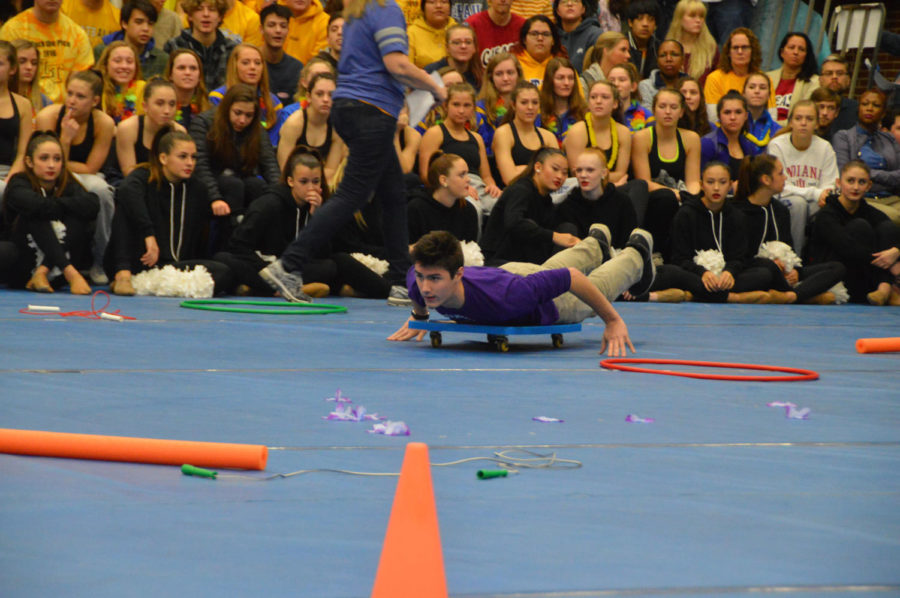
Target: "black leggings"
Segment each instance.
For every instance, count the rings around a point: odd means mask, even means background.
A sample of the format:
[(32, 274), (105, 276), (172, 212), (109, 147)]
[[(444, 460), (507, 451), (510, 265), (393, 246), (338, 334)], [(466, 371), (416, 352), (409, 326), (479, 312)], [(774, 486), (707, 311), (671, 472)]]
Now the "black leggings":
[(217, 183), (224, 200), (229, 206), (231, 214), (224, 216), (214, 216), (210, 224), (210, 235), (207, 255), (212, 255), (226, 247), (237, 222), (239, 216), (244, 214), (247, 208), (253, 200), (263, 195), (269, 185), (265, 180), (256, 176), (243, 177), (235, 174), (222, 174), (217, 177)]
[[(841, 261), (847, 270), (844, 278), (850, 297), (850, 301), (856, 303), (868, 303), (867, 294), (875, 289), (883, 282), (892, 282), (893, 278), (890, 271), (874, 266), (870, 263), (871, 258), (867, 257), (863, 260), (855, 261), (847, 259)], [(845, 225), (846, 231), (867, 254), (874, 253), (892, 247), (900, 245), (900, 230), (895, 224), (888, 220), (884, 221), (873, 227), (869, 222), (860, 218), (855, 218)]]
[(650, 193), (643, 221), (643, 228), (650, 232), (654, 241), (654, 251), (660, 252), (665, 260), (670, 260), (670, 233), (673, 219), (680, 206), (677, 195), (671, 189), (659, 189)]
[[(149, 269), (139, 260), (146, 250), (145, 240), (130, 227), (124, 211), (118, 210), (114, 216), (112, 226), (112, 234), (104, 256), (103, 267), (109, 279), (113, 280), (117, 272), (125, 270), (136, 273)], [(201, 259), (166, 261), (160, 260), (154, 267), (161, 268), (166, 265), (171, 265), (180, 270), (189, 270), (198, 265), (202, 265), (208, 270), (214, 281), (214, 294), (222, 294), (234, 286), (232, 271), (224, 264), (213, 260)]]
[[(691, 292), (695, 301), (701, 302), (722, 303), (727, 301), (729, 293), (739, 293), (751, 291), (767, 291), (773, 287), (773, 271), (767, 267), (752, 265), (742, 271), (734, 277), (735, 281), (733, 288), (727, 291), (708, 291), (704, 285), (701, 276), (675, 265), (666, 265), (658, 266), (656, 278), (650, 291), (655, 291), (673, 288), (677, 288)], [(775, 270), (782, 276), (776, 265)]]
[(12, 272), (17, 261), (19, 252), (14, 242), (8, 241), (0, 241), (0, 282), (9, 282), (9, 277)]
[[(387, 298), (391, 284), (383, 277), (377, 274), (347, 253), (335, 253), (326, 259), (315, 259), (305, 264), (303, 274), (305, 283), (320, 282), (328, 284), (333, 293), (337, 293), (345, 284), (353, 288), (356, 293), (366, 298)], [(250, 287), (255, 295), (264, 296), (271, 296), (273, 292), (271, 288), (257, 273), (269, 264), (255, 254), (242, 254), (226, 252), (220, 252), (215, 255), (214, 259), (227, 265), (234, 274), (234, 285), (244, 284)]]
[[(19, 286), (25, 284), (36, 267), (43, 265), (50, 269), (57, 268), (62, 271), (71, 264), (80, 269), (87, 268), (91, 262), (90, 250), (94, 223), (69, 215), (60, 220), (65, 226), (65, 235), (62, 241), (58, 239), (50, 220), (29, 218), (20, 215), (15, 225), (16, 229), (14, 240), (18, 250), (18, 259), (10, 276), (10, 283)], [(29, 243), (26, 235), (30, 235), (37, 249)], [(43, 256), (39, 256), (38, 249)]]
[(752, 262), (753, 266), (766, 267), (771, 273), (773, 284), (772, 289), (784, 292), (794, 291), (797, 295), (797, 303), (803, 303), (816, 296), (827, 291), (842, 280), (846, 272), (845, 267), (839, 262), (826, 262), (798, 268), (799, 282), (796, 287), (792, 287), (787, 281), (775, 262), (767, 258), (756, 257)]

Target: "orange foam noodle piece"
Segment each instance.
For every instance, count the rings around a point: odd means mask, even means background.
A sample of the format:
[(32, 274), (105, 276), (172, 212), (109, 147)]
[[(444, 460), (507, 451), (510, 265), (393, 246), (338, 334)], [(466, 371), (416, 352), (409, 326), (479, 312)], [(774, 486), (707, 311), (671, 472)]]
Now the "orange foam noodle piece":
[(856, 341), (856, 350), (860, 353), (891, 352), (900, 352), (900, 337), (891, 337), (887, 338), (861, 338)]
[(448, 598), (437, 514), (433, 491), (427, 444), (414, 442), (407, 445), (373, 588), (370, 598)]
[(52, 457), (173, 465), (189, 464), (201, 467), (264, 470), (267, 462), (267, 446), (253, 445), (94, 435), (0, 428), (0, 453)]

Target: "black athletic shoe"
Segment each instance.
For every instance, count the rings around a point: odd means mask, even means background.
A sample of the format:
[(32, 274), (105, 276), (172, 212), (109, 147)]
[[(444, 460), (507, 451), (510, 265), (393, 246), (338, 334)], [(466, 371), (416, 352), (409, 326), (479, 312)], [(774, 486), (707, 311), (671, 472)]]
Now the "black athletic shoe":
[(608, 226), (602, 223), (595, 223), (590, 226), (589, 235), (597, 240), (602, 252), (604, 264), (611, 258), (610, 246), (611, 242), (611, 234)]
[(636, 227), (632, 232), (625, 247), (631, 247), (637, 250), (641, 256), (643, 263), (642, 274), (639, 280), (628, 289), (632, 296), (638, 297), (648, 292), (655, 278), (656, 268), (652, 260), (653, 246), (653, 242), (652, 235), (647, 231)]
[(280, 292), (281, 296), (287, 301), (295, 303), (312, 303), (312, 299), (307, 294), (303, 292), (303, 281), (300, 275), (285, 270), (280, 258), (258, 272), (260, 277), (274, 289)]

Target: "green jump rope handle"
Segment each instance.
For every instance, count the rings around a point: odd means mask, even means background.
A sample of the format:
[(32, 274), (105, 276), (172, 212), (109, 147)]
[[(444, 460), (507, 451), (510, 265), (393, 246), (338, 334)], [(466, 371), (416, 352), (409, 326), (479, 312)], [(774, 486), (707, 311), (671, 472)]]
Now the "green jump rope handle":
[(488, 479), (502, 477), (507, 477), (508, 474), (508, 470), (477, 470), (477, 479)]
[(181, 468), (182, 473), (186, 475), (216, 479), (218, 472), (198, 467), (188, 464), (184, 464)]

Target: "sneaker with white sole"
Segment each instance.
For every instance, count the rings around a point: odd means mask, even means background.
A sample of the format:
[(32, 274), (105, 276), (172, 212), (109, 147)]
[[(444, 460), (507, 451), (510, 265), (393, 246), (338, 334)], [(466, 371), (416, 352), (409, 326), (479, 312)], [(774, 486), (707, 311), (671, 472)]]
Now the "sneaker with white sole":
[(607, 225), (600, 223), (593, 223), (589, 229), (589, 235), (597, 240), (602, 252), (604, 263), (610, 260), (611, 254), (610, 248), (611, 242), (611, 233)]
[(388, 305), (403, 307), (411, 306), (412, 302), (409, 297), (408, 290), (405, 286), (397, 285), (392, 285), (387, 301)]
[(100, 286), (109, 284), (109, 280), (102, 266), (98, 264), (93, 264), (88, 272), (88, 277), (93, 284)]
[(643, 263), (642, 275), (638, 281), (632, 285), (629, 289), (630, 294), (637, 297), (648, 292), (655, 278), (656, 268), (652, 258), (653, 254), (653, 242), (652, 235), (644, 229), (636, 228), (630, 234), (626, 247), (634, 248), (641, 256)]
[(275, 290), (279, 292), (284, 299), (290, 302), (297, 303), (312, 303), (312, 299), (303, 291), (303, 281), (300, 275), (285, 270), (280, 258), (258, 272), (260, 277)]

